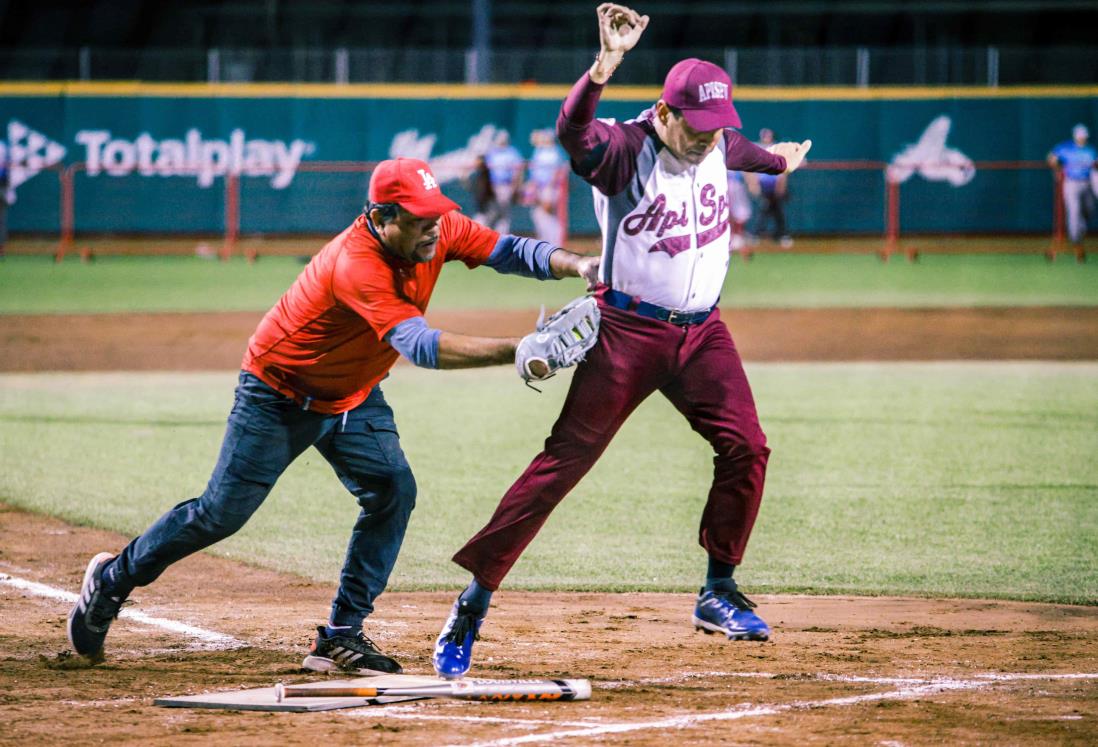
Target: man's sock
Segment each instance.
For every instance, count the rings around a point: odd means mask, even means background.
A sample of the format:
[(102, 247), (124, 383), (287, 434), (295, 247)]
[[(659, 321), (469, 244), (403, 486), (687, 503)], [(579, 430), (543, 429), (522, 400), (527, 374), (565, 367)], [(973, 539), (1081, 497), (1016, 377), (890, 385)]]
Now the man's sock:
[(324, 629), (324, 637), (329, 638), (336, 636), (352, 636), (354, 635), (352, 626), (338, 626), (330, 624), (327, 624)]
[(737, 590), (737, 585), (732, 576), (736, 565), (722, 562), (710, 556), (708, 563), (704, 590), (718, 592), (733, 592)]
[(469, 585), (462, 593), (459, 597), (459, 601), (463, 603), (467, 607), (482, 615), (487, 612), (493, 592), (483, 586), (473, 579)]

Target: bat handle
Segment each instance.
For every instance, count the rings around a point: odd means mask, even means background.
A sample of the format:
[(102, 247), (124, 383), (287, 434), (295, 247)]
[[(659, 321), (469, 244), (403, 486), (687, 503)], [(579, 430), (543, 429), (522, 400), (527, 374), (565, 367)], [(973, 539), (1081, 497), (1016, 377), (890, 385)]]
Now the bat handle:
[(331, 698), (345, 697), (368, 698), (386, 694), (385, 689), (365, 687), (327, 687), (293, 686), (282, 688), (281, 693), (283, 698), (309, 697), (314, 698), (318, 697)]

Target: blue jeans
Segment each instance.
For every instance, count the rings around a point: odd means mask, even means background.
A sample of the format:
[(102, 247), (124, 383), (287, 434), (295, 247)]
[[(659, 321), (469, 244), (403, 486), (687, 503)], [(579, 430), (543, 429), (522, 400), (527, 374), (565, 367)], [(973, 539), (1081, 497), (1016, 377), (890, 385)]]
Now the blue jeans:
[(361, 405), (343, 414), (330, 415), (307, 411), (248, 372), (241, 373), (217, 464), (203, 495), (170, 509), (134, 541), (105, 570), (107, 584), (122, 592), (151, 583), (171, 564), (238, 531), (262, 503), (283, 471), (308, 447), (315, 445), (362, 508), (352, 533), (329, 623), (359, 628), (385, 587), (399, 551), (416, 497), (416, 483), (401, 448), (392, 411), (377, 386)]

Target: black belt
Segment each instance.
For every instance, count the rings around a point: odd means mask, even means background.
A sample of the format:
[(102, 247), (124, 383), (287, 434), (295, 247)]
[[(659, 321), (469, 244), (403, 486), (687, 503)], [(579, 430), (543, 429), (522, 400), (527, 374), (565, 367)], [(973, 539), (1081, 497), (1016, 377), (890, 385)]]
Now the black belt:
[(704, 322), (710, 315), (715, 307), (695, 312), (687, 312), (668, 309), (654, 304), (639, 300), (629, 295), (613, 289), (607, 289), (602, 296), (604, 301), (609, 305), (621, 309), (631, 311), (643, 316), (682, 326)]

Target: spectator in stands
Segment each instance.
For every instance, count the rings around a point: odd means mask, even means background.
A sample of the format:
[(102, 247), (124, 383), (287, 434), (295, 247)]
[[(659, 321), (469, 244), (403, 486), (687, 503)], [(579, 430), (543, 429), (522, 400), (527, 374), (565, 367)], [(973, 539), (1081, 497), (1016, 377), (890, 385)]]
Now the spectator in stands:
[(490, 177), (490, 181), (494, 198), (494, 209), (487, 214), (487, 225), (500, 233), (510, 233), (511, 207), (522, 181), (524, 162), (520, 153), (510, 142), (509, 134), (503, 129), (497, 133), (493, 146), (485, 154), (484, 158)]
[(567, 161), (561, 148), (557, 144), (553, 130), (543, 129), (531, 132), (530, 141), (534, 148), (528, 167), (528, 176), (524, 189), (524, 203), (531, 206), (531, 212), (537, 238), (555, 245), (562, 244), (563, 235), (559, 204), (562, 180), (566, 177)]
[(466, 185), (473, 197), (475, 205), (474, 221), (486, 225), (491, 225), (491, 219), (496, 209), (495, 199), (488, 169), (484, 156), (480, 155), (476, 159), (473, 169), (466, 181)]
[(1054, 147), (1047, 157), (1049, 165), (1054, 169), (1062, 171), (1062, 193), (1066, 214), (1069, 239), (1075, 245), (1078, 257), (1082, 258), (1082, 243), (1086, 233), (1088, 220), (1095, 210), (1095, 190), (1092, 180), (1096, 177), (1094, 169), (1098, 157), (1094, 148), (1088, 145), (1089, 132), (1086, 126), (1080, 123), (1072, 129), (1072, 140), (1062, 142)]
[[(772, 175), (760, 173), (746, 175), (748, 189), (759, 205), (753, 233), (754, 238), (761, 237), (772, 221), (772, 239), (784, 248), (792, 248), (793, 240), (787, 231), (785, 216), (785, 204), (789, 198), (788, 185), (788, 178), (787, 174)], [(758, 145), (767, 149), (775, 143), (775, 133), (768, 128), (760, 129)]]

